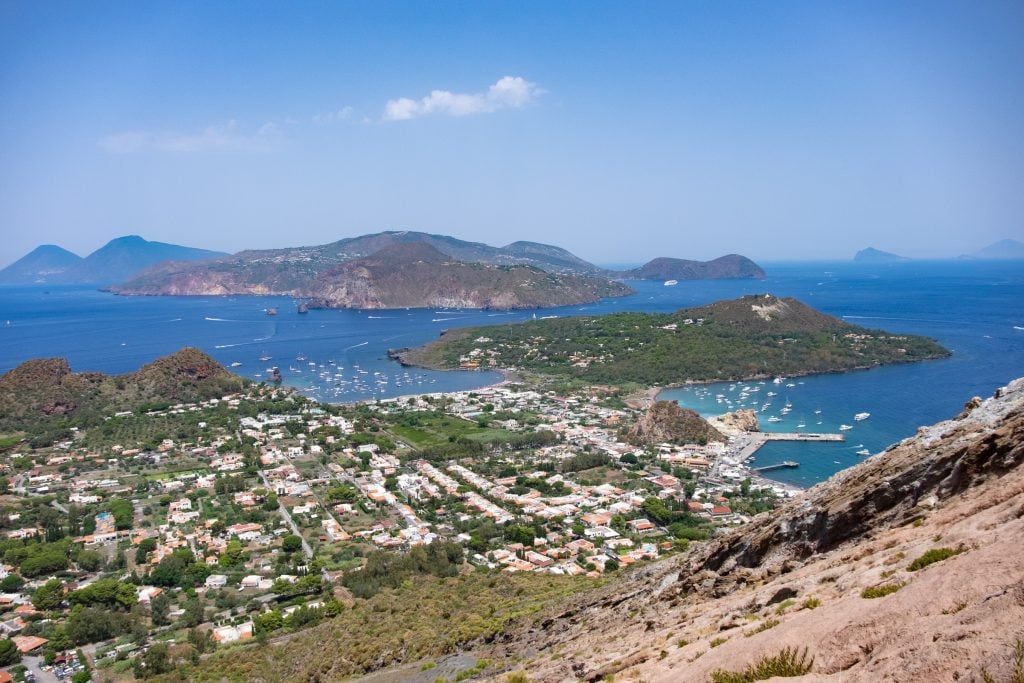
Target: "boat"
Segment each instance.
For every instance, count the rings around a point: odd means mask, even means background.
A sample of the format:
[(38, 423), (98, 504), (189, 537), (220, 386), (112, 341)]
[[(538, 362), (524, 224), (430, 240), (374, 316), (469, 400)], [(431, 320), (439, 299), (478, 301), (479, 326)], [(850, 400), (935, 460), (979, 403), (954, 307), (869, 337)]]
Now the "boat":
[(840, 431), (844, 431), (851, 430), (853, 426), (842, 424), (844, 425), (840, 425), (839, 429)]
[(300, 352), (296, 357), (296, 361), (301, 362), (306, 360), (306, 358), (303, 353)]
[(867, 419), (870, 417), (870, 413), (866, 412), (857, 413), (854, 417), (855, 421), (862, 421)]
[(767, 418), (767, 422), (771, 422), (773, 423), (777, 422), (781, 422), (781, 418), (774, 416)]
[(857, 455), (863, 456), (867, 456), (871, 454), (870, 450), (869, 450), (865, 448), (857, 451), (856, 452)]
[(266, 314), (269, 316), (274, 316), (278, 314), (278, 309), (275, 307), (270, 307), (266, 309)]
[(669, 279), (671, 280), (667, 280), (664, 282), (664, 286), (674, 286), (678, 284), (678, 281), (674, 279)]
[(260, 362), (265, 362), (271, 359), (272, 357), (265, 353), (259, 357)]
[(242, 363), (241, 362), (235, 361), (230, 364), (230, 367), (238, 367), (242, 365)]

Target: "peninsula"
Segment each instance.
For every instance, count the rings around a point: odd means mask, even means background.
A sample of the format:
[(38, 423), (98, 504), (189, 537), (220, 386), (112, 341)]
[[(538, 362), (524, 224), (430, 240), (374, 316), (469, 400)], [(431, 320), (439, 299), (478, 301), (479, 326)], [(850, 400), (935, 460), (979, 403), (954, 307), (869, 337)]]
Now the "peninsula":
[(438, 340), (420, 348), (391, 351), (391, 356), (407, 364), (438, 368), (471, 368), (488, 367), (524, 370), (538, 374), (611, 384), (634, 383), (655, 386), (707, 381), (748, 379), (782, 375), (788, 376), (868, 368), (884, 364), (918, 361), (946, 357), (950, 352), (931, 339), (862, 328), (824, 314), (796, 300), (761, 293), (668, 314), (618, 313), (604, 316), (545, 319), (510, 325), (466, 328), (448, 331)]

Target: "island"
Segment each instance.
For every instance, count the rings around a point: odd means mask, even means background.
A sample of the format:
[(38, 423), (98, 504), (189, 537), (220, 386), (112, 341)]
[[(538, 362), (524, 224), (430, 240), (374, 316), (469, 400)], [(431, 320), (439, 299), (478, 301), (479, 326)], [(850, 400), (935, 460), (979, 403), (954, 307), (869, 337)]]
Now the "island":
[(902, 262), (910, 260), (906, 257), (869, 247), (856, 253), (853, 260), (860, 263), (889, 263)]
[(717, 279), (760, 279), (766, 276), (764, 270), (749, 258), (736, 254), (730, 254), (708, 261), (701, 261), (664, 257), (655, 258), (638, 268), (624, 272), (624, 276), (630, 279), (675, 281), (684, 280)]

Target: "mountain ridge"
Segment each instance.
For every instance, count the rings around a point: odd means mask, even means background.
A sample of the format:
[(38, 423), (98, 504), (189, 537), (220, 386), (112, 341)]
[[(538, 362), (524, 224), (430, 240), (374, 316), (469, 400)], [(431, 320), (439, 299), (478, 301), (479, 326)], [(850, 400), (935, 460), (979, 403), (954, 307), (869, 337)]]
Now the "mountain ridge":
[(655, 258), (638, 268), (622, 273), (627, 277), (632, 279), (655, 280), (745, 279), (760, 279), (766, 276), (764, 270), (750, 259), (738, 254), (729, 254), (709, 261), (701, 261), (664, 257)]

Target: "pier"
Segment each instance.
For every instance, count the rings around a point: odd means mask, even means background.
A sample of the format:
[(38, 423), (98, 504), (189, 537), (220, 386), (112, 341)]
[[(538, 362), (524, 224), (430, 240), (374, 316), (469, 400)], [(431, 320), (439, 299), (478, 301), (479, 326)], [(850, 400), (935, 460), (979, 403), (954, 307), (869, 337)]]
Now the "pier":
[(758, 449), (769, 441), (795, 441), (818, 442), (845, 442), (845, 435), (836, 433), (789, 433), (757, 432), (749, 432), (745, 435), (749, 440), (739, 454), (738, 458), (741, 463), (745, 461), (755, 454)]
[(778, 469), (799, 467), (799, 463), (794, 461), (786, 461), (779, 463), (756, 468), (752, 468), (752, 472), (760, 473)]

